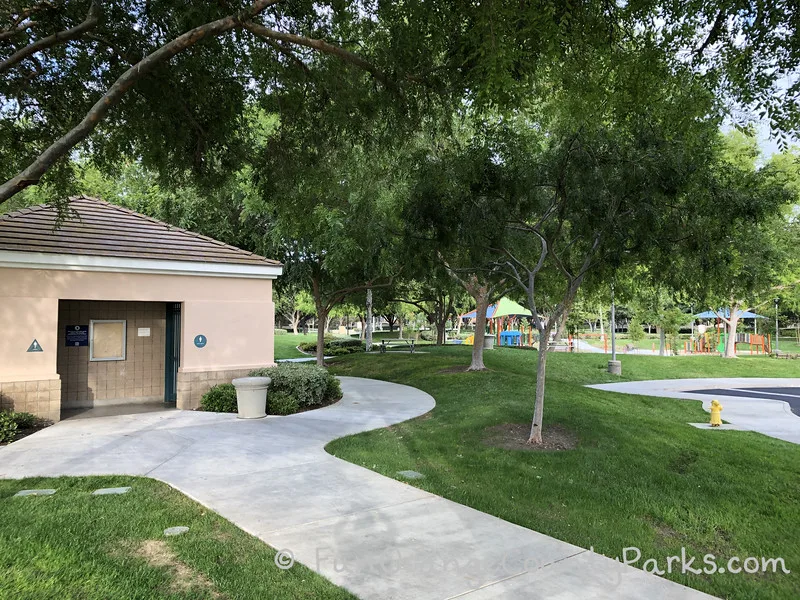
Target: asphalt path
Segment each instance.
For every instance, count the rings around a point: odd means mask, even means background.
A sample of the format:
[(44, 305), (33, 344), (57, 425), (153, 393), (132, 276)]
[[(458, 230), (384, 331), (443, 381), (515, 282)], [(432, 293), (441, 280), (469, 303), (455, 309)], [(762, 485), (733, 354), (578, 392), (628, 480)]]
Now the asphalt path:
[(800, 416), (800, 387), (759, 387), (757, 388), (726, 388), (708, 389), (687, 391), (690, 393), (712, 395), (719, 395), (739, 397), (754, 399), (760, 399), (779, 400), (787, 402), (794, 414)]

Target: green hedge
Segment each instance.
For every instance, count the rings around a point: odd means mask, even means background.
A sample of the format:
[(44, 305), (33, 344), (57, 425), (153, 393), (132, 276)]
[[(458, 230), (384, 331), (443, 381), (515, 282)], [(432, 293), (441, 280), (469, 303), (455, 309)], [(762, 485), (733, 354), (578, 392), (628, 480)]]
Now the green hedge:
[[(360, 339), (338, 338), (325, 338), (324, 353), (327, 356), (338, 356), (365, 351), (365, 345)], [(306, 342), (299, 345), (302, 351), (310, 353), (316, 353), (317, 347), (316, 342)]]
[(274, 334), (277, 335), (286, 335), (288, 334), (288, 330), (287, 329), (277, 328), (274, 330)]
[(268, 413), (275, 415), (289, 415), (298, 412), (300, 408), (300, 403), (296, 397), (284, 391), (273, 391), (268, 394), (267, 404), (268, 402)]
[(11, 442), (13, 441), (17, 431), (18, 426), (14, 418), (12, 413), (4, 411), (0, 411), (0, 443)]
[(201, 398), (201, 408), (205, 411), (213, 412), (232, 413), (238, 412), (236, 393), (235, 387), (229, 383), (215, 385)]
[(25, 430), (43, 426), (50, 423), (28, 412), (0, 411), (0, 443), (12, 442), (19, 430)]
[(334, 401), (341, 397), (341, 390), (336, 379), (325, 369), (319, 366), (293, 363), (280, 363), (274, 367), (264, 368), (251, 372), (249, 376), (270, 377), (272, 381), (269, 390), (269, 394), (276, 392), (284, 392), (296, 398), (300, 407), (311, 407)]
[(24, 412), (12, 412), (10, 413), (17, 426), (20, 429), (30, 429), (36, 426), (40, 423), (41, 419), (30, 413)]
[[(335, 402), (342, 397), (341, 383), (325, 369), (317, 366), (291, 363), (280, 363), (274, 367), (253, 370), (249, 375), (253, 377), (267, 377), (271, 378), (267, 396), (267, 414), (282, 415), (292, 414), (302, 409)], [(201, 408), (207, 412), (238, 413), (235, 387), (231, 384), (220, 384), (211, 388), (201, 399)]]

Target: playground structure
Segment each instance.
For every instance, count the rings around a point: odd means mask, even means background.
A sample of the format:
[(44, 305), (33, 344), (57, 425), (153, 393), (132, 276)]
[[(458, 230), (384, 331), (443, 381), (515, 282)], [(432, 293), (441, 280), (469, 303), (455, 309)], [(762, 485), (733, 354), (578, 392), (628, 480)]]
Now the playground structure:
[[(712, 331), (706, 331), (705, 333), (697, 335), (691, 340), (684, 343), (684, 352), (689, 353), (703, 353), (707, 354), (724, 352), (728, 334), (721, 331), (721, 327)], [(737, 333), (735, 341), (735, 351), (739, 352), (738, 345), (748, 345), (750, 354), (754, 353), (759, 354), (763, 353), (768, 354), (771, 352), (771, 335), (767, 335), (744, 333)]]
[[(714, 329), (710, 329), (704, 325), (698, 326), (696, 335), (684, 344), (684, 352), (688, 354), (698, 353), (703, 354), (724, 353), (728, 337), (728, 326), (724, 319), (730, 319), (730, 309), (714, 311), (708, 311), (694, 315), (694, 319), (715, 319)], [(734, 353), (739, 351), (738, 345), (748, 345), (750, 354), (771, 353), (772, 345), (770, 335), (752, 333), (736, 333), (734, 343)], [(756, 330), (756, 319), (763, 319), (767, 317), (747, 311), (738, 311), (738, 320), (753, 320)]]
[[(506, 298), (502, 298), (497, 302), (487, 307), (487, 321), (489, 328), (488, 335), (496, 336), (496, 345), (517, 346), (522, 345), (524, 334), (527, 332), (529, 346), (532, 336), (532, 326), (524, 321), (533, 314), (518, 303)], [(463, 321), (477, 318), (477, 314), (474, 310), (459, 316)], [(473, 338), (469, 338), (464, 342), (469, 344), (473, 343)]]
[[(499, 346), (534, 347), (538, 333), (535, 328), (530, 322), (531, 312), (519, 304), (507, 298), (503, 298), (487, 308), (488, 336), (495, 336), (495, 343)], [(565, 340), (551, 340), (549, 349), (559, 351), (573, 351), (577, 348), (571, 335)], [(463, 314), (458, 318), (468, 320), (476, 318), (476, 310)], [(463, 342), (470, 345), (474, 343), (474, 336), (470, 336)]]
[[(516, 302), (504, 298), (487, 308), (488, 336), (493, 337), (497, 346), (534, 347), (538, 346), (538, 333), (530, 321), (531, 313)], [(684, 341), (680, 347), (674, 348), (668, 343), (666, 347), (667, 354), (720, 354), (724, 352), (728, 334), (726, 325), (722, 317), (729, 318), (729, 310), (701, 312), (692, 319), (714, 319), (714, 326), (698, 325), (693, 331), (691, 339)], [(737, 333), (734, 346), (735, 352), (749, 352), (749, 354), (771, 354), (773, 349), (772, 340), (770, 334), (746, 333)], [(568, 352), (589, 351), (600, 352), (599, 348), (593, 351), (582, 336), (575, 337), (570, 334), (562, 339), (551, 338), (548, 344), (548, 350)], [(657, 354), (656, 344), (652, 343), (652, 349), (647, 350), (630, 343), (617, 348), (624, 354), (634, 353)], [(602, 352), (608, 353), (610, 349), (610, 339), (608, 334), (600, 334), (595, 338), (602, 340)], [(767, 318), (748, 311), (739, 311), (739, 320)], [(476, 310), (459, 316), (464, 320), (475, 320)], [(463, 343), (469, 345), (474, 344), (474, 336), (470, 336)], [(589, 333), (586, 337), (596, 337)]]

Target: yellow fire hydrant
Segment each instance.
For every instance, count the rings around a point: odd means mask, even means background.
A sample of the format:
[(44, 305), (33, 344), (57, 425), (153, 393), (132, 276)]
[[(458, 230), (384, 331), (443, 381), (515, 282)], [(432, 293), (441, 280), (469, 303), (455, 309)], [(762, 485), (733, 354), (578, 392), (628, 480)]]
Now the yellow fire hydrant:
[(715, 398), (711, 403), (711, 414), (710, 423), (711, 427), (719, 427), (722, 423), (721, 416), (721, 412), (723, 408), (721, 404)]

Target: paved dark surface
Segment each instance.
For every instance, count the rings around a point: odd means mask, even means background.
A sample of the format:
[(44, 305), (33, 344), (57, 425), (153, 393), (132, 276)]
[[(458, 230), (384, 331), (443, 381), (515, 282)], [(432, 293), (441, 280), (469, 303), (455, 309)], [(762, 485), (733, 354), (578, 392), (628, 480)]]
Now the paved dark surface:
[(800, 387), (759, 387), (757, 388), (724, 388), (697, 390), (689, 391), (688, 393), (742, 397), (754, 399), (762, 399), (779, 400), (787, 402), (795, 415), (800, 416)]

